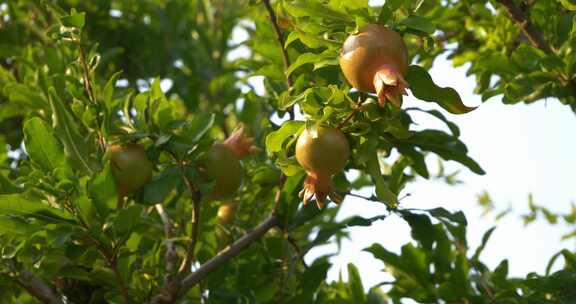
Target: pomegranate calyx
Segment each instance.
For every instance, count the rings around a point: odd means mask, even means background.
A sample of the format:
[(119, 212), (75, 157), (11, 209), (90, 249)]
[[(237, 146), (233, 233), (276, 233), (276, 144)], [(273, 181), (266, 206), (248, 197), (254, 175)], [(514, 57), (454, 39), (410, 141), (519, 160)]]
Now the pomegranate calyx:
[(245, 132), (245, 128), (242, 123), (240, 126), (236, 128), (228, 138), (224, 141), (224, 145), (234, 153), (239, 159), (243, 159), (249, 155), (259, 154), (262, 150), (254, 145), (253, 146), (254, 140), (252, 137), (247, 136)]
[(378, 96), (380, 106), (384, 106), (387, 100), (397, 107), (401, 107), (402, 102), (401, 95), (407, 95), (406, 89), (410, 86), (396, 68), (390, 65), (382, 65), (375, 74), (373, 80), (374, 87)]
[(308, 173), (303, 185), (303, 189), (300, 191), (299, 196), (303, 201), (306, 206), (311, 199), (315, 198), (318, 209), (323, 209), (326, 204), (326, 197), (328, 197), (334, 202), (338, 204), (342, 202), (343, 200), (342, 196), (337, 193), (336, 192), (330, 176), (317, 176), (312, 173)]

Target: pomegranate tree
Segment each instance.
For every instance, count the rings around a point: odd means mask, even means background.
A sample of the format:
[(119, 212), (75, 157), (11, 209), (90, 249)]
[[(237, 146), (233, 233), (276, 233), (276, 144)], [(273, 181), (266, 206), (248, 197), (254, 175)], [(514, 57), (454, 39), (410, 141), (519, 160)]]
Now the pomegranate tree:
[(409, 62), (407, 48), (402, 38), (397, 32), (382, 25), (371, 24), (364, 27), (356, 34), (349, 36), (344, 42), (339, 62), (344, 75), (351, 85), (358, 90), (377, 94), (381, 107), (388, 100), (397, 107), (401, 107), (401, 95), (405, 95), (408, 85), (403, 76), (406, 74)]
[(305, 179), (303, 189), (299, 194), (305, 205), (314, 197), (319, 208), (325, 207), (327, 195), (334, 202), (339, 203), (342, 201), (342, 197), (336, 193), (331, 178), (335, 174), (342, 170), (345, 166), (348, 160), (350, 151), (347, 139), (341, 131), (337, 129), (325, 126), (319, 126), (313, 131), (306, 129), (299, 135), (296, 146), (296, 158), (300, 165), (305, 169), (307, 176)]

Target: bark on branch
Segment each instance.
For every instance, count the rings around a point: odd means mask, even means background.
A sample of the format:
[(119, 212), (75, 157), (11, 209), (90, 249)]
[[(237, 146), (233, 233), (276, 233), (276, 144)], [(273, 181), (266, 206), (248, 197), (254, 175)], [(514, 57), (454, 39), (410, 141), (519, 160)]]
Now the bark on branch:
[(39, 278), (31, 272), (25, 270), (21, 272), (19, 276), (15, 278), (20, 286), (21, 285), (29, 294), (37, 299), (43, 303), (50, 304), (61, 304), (62, 302), (56, 295), (52, 289), (45, 283)]
[[(544, 38), (541, 32), (536, 27), (527, 17), (521, 9), (514, 4), (513, 0), (495, 0), (499, 3), (507, 10), (513, 20), (518, 26), (529, 41), (530, 41), (531, 45), (549, 54), (554, 54), (556, 51)], [(569, 76), (563, 75), (559, 79), (562, 84), (570, 87), (573, 93), (574, 97), (576, 97), (576, 80), (572, 79)]]
[(162, 293), (155, 296), (150, 303), (155, 304), (174, 303), (185, 295), (188, 291), (216, 269), (240, 253), (245, 249), (258, 240), (268, 231), (277, 225), (277, 216), (271, 216), (252, 231), (248, 233), (228, 247), (223, 250), (214, 257), (205, 263), (194, 272), (183, 278), (179, 283), (175, 282), (166, 290)]

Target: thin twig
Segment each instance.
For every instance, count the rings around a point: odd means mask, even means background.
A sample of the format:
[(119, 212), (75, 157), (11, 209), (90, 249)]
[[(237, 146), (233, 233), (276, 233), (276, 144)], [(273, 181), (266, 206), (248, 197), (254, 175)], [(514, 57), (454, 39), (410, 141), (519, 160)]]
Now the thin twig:
[(39, 278), (31, 272), (24, 270), (15, 278), (18, 284), (23, 288), (32, 296), (39, 300), (40, 302), (48, 304), (59, 304), (63, 302), (59, 299), (51, 288)]
[(201, 200), (201, 195), (200, 193), (186, 176), (184, 170), (182, 176), (185, 184), (192, 198), (193, 205), (191, 219), (192, 217), (192, 234), (190, 239), (188, 243), (187, 249), (186, 256), (181, 265), (179, 269), (179, 273), (183, 274), (190, 271), (191, 266), (194, 259), (194, 251), (198, 240), (199, 232), (199, 228)]
[[(284, 44), (285, 40), (284, 41), (284, 36), (278, 24), (276, 15), (270, 3), (270, 0), (263, 0), (263, 3), (266, 8), (271, 22), (274, 28), (282, 53), (282, 55), (285, 71), (287, 71), (290, 66), (290, 61), (289, 56), (285, 48)], [(293, 82), (290, 76), (285, 72), (286, 80), (287, 84), (289, 88), (293, 87)]]
[(119, 288), (125, 303), (128, 304), (130, 303), (130, 299), (128, 289), (124, 280), (121, 273), (119, 271), (117, 267), (117, 261), (116, 257), (110, 257), (107, 262), (110, 268), (113, 272), (119, 285)]
[[(83, 45), (82, 37), (81, 35), (77, 42), (79, 50), (80, 56), (80, 63), (82, 67), (83, 71), (84, 84), (90, 101), (93, 105), (97, 105), (97, 100), (96, 100), (92, 83), (90, 76), (90, 70), (88, 66), (87, 57)], [(104, 151), (106, 146), (106, 142), (104, 137), (100, 129), (102, 122), (100, 116), (96, 114), (96, 120), (98, 124), (97, 132), (99, 144), (102, 151)]]
[(367, 98), (363, 95), (365, 94), (361, 94), (358, 98), (358, 101), (355, 103), (353, 111), (348, 114), (343, 121), (338, 124), (337, 129), (341, 129), (354, 115), (360, 111), (362, 105), (366, 100)]
[[(291, 64), (289, 56), (287, 51), (285, 47), (285, 41), (283, 33), (280, 28), (277, 21), (277, 17), (270, 3), (270, 0), (263, 0), (263, 3), (267, 11), (277, 37), (278, 42), (281, 50), (284, 67), (284, 72), (288, 89), (289, 91), (293, 86), (293, 81), (288, 73), (288, 70)], [(294, 120), (295, 116), (293, 107), (289, 107), (288, 111), (290, 120)]]
[(177, 259), (177, 255), (175, 245), (173, 239), (173, 227), (171, 221), (162, 204), (155, 204), (155, 208), (157, 211), (162, 221), (164, 228), (164, 232), (166, 240), (165, 266), (166, 272), (165, 281), (165, 285), (168, 285), (172, 279), (172, 273), (174, 272), (175, 266)]
[(292, 247), (293, 249), (296, 253), (298, 258), (301, 262), (304, 267), (304, 268), (308, 269), (309, 268), (307, 264), (304, 259), (304, 254), (301, 249), (296, 240), (292, 236), (287, 233), (286, 234), (286, 239)]

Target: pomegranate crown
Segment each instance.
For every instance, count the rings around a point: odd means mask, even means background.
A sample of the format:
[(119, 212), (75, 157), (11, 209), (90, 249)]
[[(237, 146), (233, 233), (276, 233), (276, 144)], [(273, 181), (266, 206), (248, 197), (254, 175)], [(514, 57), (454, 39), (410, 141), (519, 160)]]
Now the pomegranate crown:
[(244, 124), (240, 124), (224, 142), (224, 145), (232, 151), (239, 159), (243, 159), (249, 155), (257, 154), (261, 152), (261, 149), (253, 145), (254, 139), (246, 135), (245, 128)]

